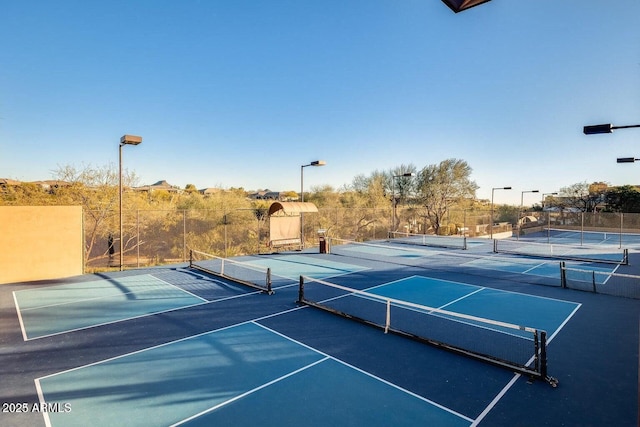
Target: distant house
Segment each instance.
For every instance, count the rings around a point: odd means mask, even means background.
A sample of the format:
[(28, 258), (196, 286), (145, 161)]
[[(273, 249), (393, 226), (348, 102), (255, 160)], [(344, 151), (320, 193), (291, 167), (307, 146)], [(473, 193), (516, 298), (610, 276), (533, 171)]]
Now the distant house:
[(71, 183), (65, 181), (55, 180), (46, 180), (42, 181), (35, 181), (30, 183), (40, 186), (44, 191), (49, 192), (53, 192), (55, 189), (63, 187), (67, 187), (71, 185)]
[[(51, 193), (57, 189), (57, 188), (69, 186), (72, 184), (66, 181), (54, 180), (45, 180), (43, 181), (39, 181), (27, 182), (30, 184), (40, 187), (44, 192)], [(4, 178), (0, 178), (0, 192), (6, 192), (11, 187), (16, 187), (26, 183), (25, 182), (9, 179)]]
[(7, 192), (10, 187), (17, 186), (21, 184), (21, 182), (19, 181), (14, 180), (5, 178), (0, 178), (0, 192)]
[(150, 185), (138, 187), (133, 188), (134, 191), (152, 193), (150, 192), (161, 190), (166, 191), (170, 193), (178, 193), (182, 191), (179, 187), (171, 185), (166, 180), (162, 180)]
[(249, 196), (250, 199), (261, 200), (279, 200), (280, 198), (280, 192), (277, 192), (273, 191), (266, 189), (268, 190), (261, 190), (251, 194)]
[(207, 188), (198, 190), (199, 193), (204, 196), (210, 196), (214, 194), (220, 193), (222, 190), (219, 188), (212, 188), (211, 187)]
[(249, 198), (255, 200), (266, 200), (283, 201), (285, 202), (290, 201), (294, 201), (298, 200), (297, 196), (294, 198), (290, 197), (292, 192), (285, 192), (273, 191), (266, 189), (268, 190), (261, 190), (256, 192), (249, 195)]

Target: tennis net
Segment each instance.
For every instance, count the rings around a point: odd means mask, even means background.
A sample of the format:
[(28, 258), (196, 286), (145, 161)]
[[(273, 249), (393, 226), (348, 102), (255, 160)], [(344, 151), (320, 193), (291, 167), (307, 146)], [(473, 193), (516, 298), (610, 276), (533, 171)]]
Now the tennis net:
[(264, 267), (220, 257), (195, 250), (190, 250), (190, 259), (189, 266), (194, 269), (244, 285), (260, 290), (270, 295), (274, 293), (272, 289), (271, 272), (270, 268)]
[(591, 262), (621, 264), (628, 265), (628, 249), (621, 249), (616, 247), (603, 245), (593, 245), (589, 246), (583, 245), (556, 244), (540, 243), (525, 241), (520, 241), (505, 239), (494, 239), (494, 253), (505, 253), (538, 257)]
[(318, 279), (300, 276), (298, 303), (316, 308), (357, 321), (382, 330), (386, 333), (392, 333), (519, 372), (530, 377), (543, 379), (555, 387), (558, 380), (547, 375), (546, 332), (536, 329), (425, 306), (384, 296), (368, 291), (357, 290)]
[(561, 271), (561, 286), (565, 288), (630, 298), (640, 299), (640, 276), (634, 275), (592, 270), (581, 268), (567, 267), (565, 263), (561, 261), (560, 265)]
[(390, 231), (389, 234), (389, 240), (394, 243), (399, 243), (413, 245), (461, 249), (467, 249), (467, 241), (466, 236), (445, 236), (421, 234), (415, 234)]
[(424, 249), (418, 246), (408, 245), (395, 245), (391, 242), (387, 241), (380, 243), (379, 241), (373, 242), (361, 242), (331, 237), (329, 240), (330, 252), (335, 255), (359, 258), (375, 261), (380, 261), (400, 264), (405, 265), (413, 265), (420, 262), (423, 262), (425, 257), (432, 256), (436, 253), (432, 250)]

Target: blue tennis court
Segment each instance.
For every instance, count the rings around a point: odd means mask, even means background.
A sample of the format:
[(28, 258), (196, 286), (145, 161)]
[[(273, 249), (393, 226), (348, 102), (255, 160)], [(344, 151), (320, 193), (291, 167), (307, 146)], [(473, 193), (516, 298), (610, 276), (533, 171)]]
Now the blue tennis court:
[(203, 303), (206, 300), (149, 274), (108, 279), (80, 283), (75, 283), (15, 292), (14, 299), (20, 317), (24, 339), (32, 339), (128, 319)]
[[(464, 263), (462, 265), (486, 269), (537, 276), (547, 277), (557, 279), (559, 284), (561, 272), (558, 261), (541, 260), (536, 258), (500, 256), (477, 258)], [(585, 269), (606, 273), (611, 273), (615, 271), (616, 267), (610, 264), (598, 264), (575, 261), (567, 261), (564, 263), (572, 268)]]
[(325, 278), (348, 274), (368, 269), (368, 268), (354, 264), (346, 263), (330, 260), (324, 260), (302, 255), (294, 255), (296, 254), (283, 257), (260, 258), (256, 257), (251, 258), (248, 263), (265, 267), (270, 267), (273, 273), (278, 276), (287, 278), (296, 282), (301, 275), (319, 278)]
[[(640, 310), (637, 300), (560, 288), (558, 262), (520, 256), (493, 254), (489, 245), (477, 243), (471, 250), (414, 249), (353, 246), (342, 254), (322, 254), (311, 250), (240, 258), (244, 261), (271, 269), (278, 283), (272, 295), (181, 265), (86, 276), (37, 284), (16, 284), (0, 288), (2, 319), (0, 350), (3, 355), (3, 379), (0, 388), (7, 402), (16, 402), (0, 414), (0, 425), (57, 426), (128, 424), (138, 426), (185, 425), (288, 426), (292, 425), (397, 426), (512, 426), (529, 420), (531, 425), (632, 425), (637, 415), (638, 318)], [(349, 291), (318, 295), (355, 315), (373, 308), (376, 322), (385, 324), (385, 299), (390, 333), (300, 303), (300, 275), (376, 297), (350, 306)], [(549, 377), (559, 380), (556, 388), (547, 376), (530, 374), (518, 368), (531, 365), (539, 349), (529, 330), (545, 331)], [(577, 262), (583, 268), (609, 273), (617, 267)], [(428, 342), (394, 333), (402, 327), (432, 341)], [(497, 364), (476, 356), (481, 353), (498, 359)], [(633, 271), (635, 258), (620, 270)], [(469, 350), (463, 355), (445, 344)], [(543, 409), (532, 411), (531, 402)]]
[[(472, 420), (285, 337), (254, 322), (249, 322), (59, 373), (36, 380), (41, 400), (49, 402), (65, 402), (72, 411), (46, 414), (47, 424), (53, 426), (111, 426), (120, 424), (124, 415), (132, 424), (176, 425), (261, 425), (278, 426), (287, 425), (304, 420), (305, 426), (341, 425), (345, 419), (352, 418), (371, 426), (409, 426), (426, 422), (433, 425), (469, 426)], [(319, 399), (333, 411), (309, 410), (308, 403)], [(342, 386), (345, 382), (360, 392), (351, 394)], [(381, 406), (392, 406), (394, 411), (376, 411)]]
[(492, 320), (530, 327), (546, 331), (552, 337), (561, 327), (576, 311), (581, 305), (577, 303), (541, 297), (455, 282), (442, 280), (419, 276), (413, 276), (369, 289), (370, 293), (431, 307)]

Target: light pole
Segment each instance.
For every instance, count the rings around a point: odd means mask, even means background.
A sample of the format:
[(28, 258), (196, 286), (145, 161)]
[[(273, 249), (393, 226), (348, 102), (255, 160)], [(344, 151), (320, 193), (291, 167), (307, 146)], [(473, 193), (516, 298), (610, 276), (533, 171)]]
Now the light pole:
[(122, 147), (125, 145), (139, 145), (142, 141), (142, 137), (138, 136), (130, 135), (125, 135), (121, 137), (119, 147), (119, 228), (120, 240), (119, 244), (120, 248), (119, 261), (120, 271), (123, 271), (123, 223), (122, 204), (123, 206), (122, 197), (123, 193), (122, 172)]
[(513, 188), (509, 186), (510, 187), (500, 187), (492, 188), (491, 199), (491, 208), (490, 229), (490, 238), (493, 239), (493, 235), (494, 207), (494, 191), (497, 190), (510, 190)]
[(551, 192), (553, 193), (544, 193), (542, 194), (542, 198), (541, 203), (543, 211), (544, 210), (544, 206), (546, 198), (545, 196), (550, 195), (556, 195), (559, 193), (555, 192)]
[[(304, 202), (304, 168), (311, 166), (317, 167), (326, 165), (326, 162), (323, 160), (317, 160), (305, 165), (301, 165), (301, 202)], [(301, 244), (301, 248), (304, 248), (304, 214), (302, 211), (300, 214), (300, 228)]]
[(517, 228), (518, 232), (517, 236), (517, 240), (519, 240), (519, 237), (521, 229), (521, 217), (523, 209), (523, 199), (524, 193), (537, 193), (540, 191), (538, 190), (529, 190), (527, 191), (522, 191), (521, 194), (521, 203), (519, 213), (518, 222), (518, 226)]
[(393, 175), (392, 180), (392, 187), (393, 209), (393, 218), (392, 231), (395, 232), (396, 230), (396, 217), (397, 217), (396, 213), (397, 203), (395, 197), (395, 180), (396, 178), (405, 177), (411, 177), (415, 176), (415, 173), (411, 172), (409, 172), (397, 175)]

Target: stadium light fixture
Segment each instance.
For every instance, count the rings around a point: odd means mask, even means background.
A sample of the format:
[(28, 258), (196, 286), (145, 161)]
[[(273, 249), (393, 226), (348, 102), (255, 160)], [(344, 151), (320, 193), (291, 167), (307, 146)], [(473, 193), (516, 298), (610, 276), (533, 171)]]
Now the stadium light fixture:
[(584, 126), (583, 131), (585, 135), (599, 134), (610, 133), (617, 129), (636, 128), (640, 128), (640, 124), (634, 125), (618, 126), (614, 126), (611, 124), (599, 124), (597, 125), (592, 125)]
[(636, 161), (640, 161), (640, 159), (632, 157), (626, 157), (622, 158), (617, 158), (617, 163), (633, 163)]
[(490, 222), (491, 220), (490, 229), (490, 238), (493, 239), (493, 228), (494, 208), (494, 191), (497, 190), (510, 190), (513, 188), (509, 186), (504, 186), (506, 187), (498, 187), (492, 188), (491, 205), (491, 215)]
[(396, 213), (397, 203), (395, 197), (395, 180), (396, 178), (405, 177), (414, 177), (416, 174), (412, 172), (409, 172), (401, 174), (392, 176), (392, 195), (393, 201), (392, 199), (393, 207), (393, 218), (392, 231), (396, 231), (396, 220), (397, 216)]
[(487, 2), (491, 0), (442, 0), (453, 12), (457, 13), (468, 9)]
[(122, 209), (123, 201), (122, 164), (122, 147), (125, 145), (139, 145), (142, 141), (142, 137), (138, 136), (130, 135), (125, 135), (121, 137), (119, 147), (119, 228), (120, 240), (119, 245), (120, 249), (119, 256), (119, 267), (120, 271), (123, 271), (123, 216)]
[[(300, 191), (301, 202), (304, 202), (304, 168), (309, 166), (318, 167), (326, 165), (326, 161), (322, 160), (317, 160), (305, 165), (301, 165), (301, 175), (300, 173), (301, 181), (301, 193)], [(300, 212), (300, 223), (301, 243), (301, 247), (304, 248), (304, 213)]]

